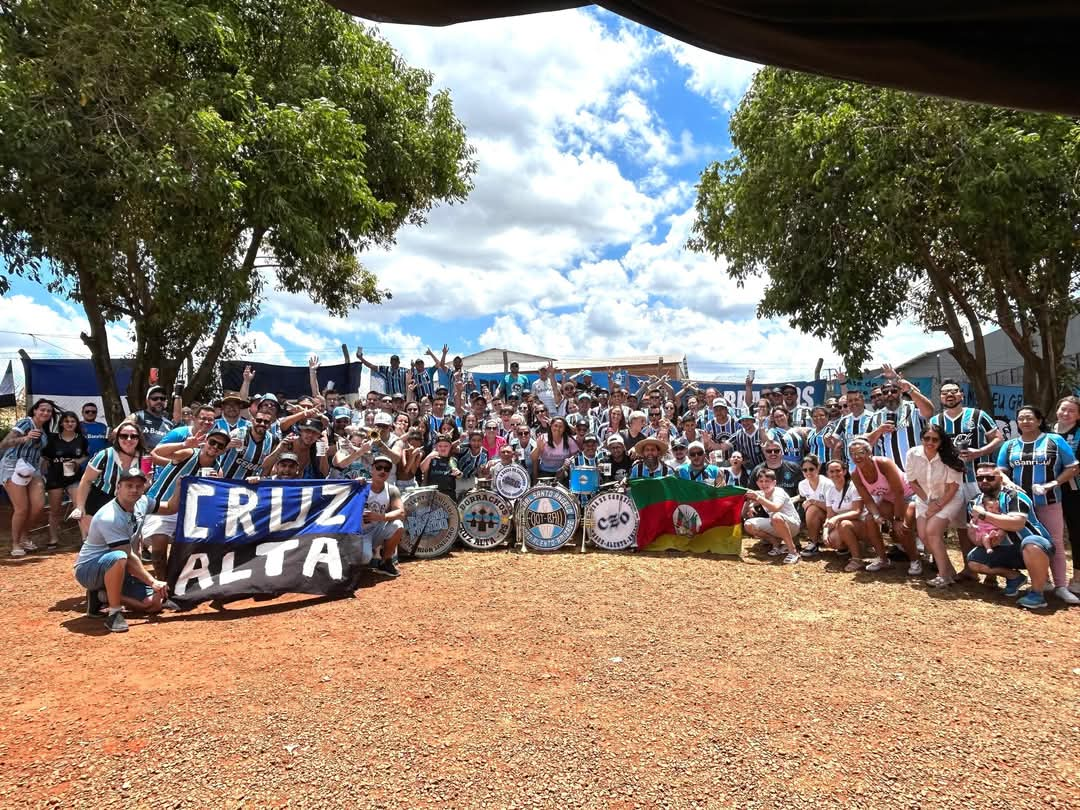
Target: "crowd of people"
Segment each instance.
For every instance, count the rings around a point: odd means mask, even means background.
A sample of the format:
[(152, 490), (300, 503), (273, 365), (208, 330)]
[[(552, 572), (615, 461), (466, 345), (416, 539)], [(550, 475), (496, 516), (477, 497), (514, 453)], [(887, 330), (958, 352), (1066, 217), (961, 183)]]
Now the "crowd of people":
[[(401, 496), (415, 486), (433, 486), (455, 499), (506, 465), (519, 465), (531, 481), (565, 478), (570, 467), (597, 466), (604, 482), (673, 475), (710, 485), (746, 487), (744, 530), (787, 566), (831, 552), (846, 558), (845, 571), (881, 572), (903, 563), (913, 578), (933, 566), (932, 588), (981, 577), (1027, 608), (1046, 607), (1044, 591), (1069, 604), (1080, 604), (1080, 486), (1076, 453), (1080, 430), (1080, 399), (1063, 397), (1052, 429), (1037, 406), (1025, 405), (1017, 413), (1018, 436), (1006, 441), (992, 416), (965, 404), (962, 387), (952, 379), (941, 381), (939, 407), (887, 365), (882, 383), (867, 396), (845, 386), (821, 403), (804, 402), (793, 383), (755, 391), (749, 374), (742, 403), (730, 402), (714, 388), (683, 383), (677, 392), (666, 375), (648, 377), (635, 389), (596, 386), (589, 370), (569, 375), (549, 364), (531, 381), (514, 362), (497, 383), (478, 383), (444, 347), (441, 355), (403, 365), (395, 354), (385, 367), (356, 356), (372, 372), (372, 389), (352, 401), (319, 382), (317, 357), (309, 361), (310, 391), (292, 401), (285, 392), (252, 394), (257, 374), (245, 367), (242, 386), (212, 403), (183, 403), (182, 390), (148, 389), (145, 406), (111, 429), (98, 420), (94, 403), (84, 405), (80, 416), (39, 399), (0, 444), (0, 477), (13, 507), (11, 556), (21, 557), (38, 549), (28, 533), (49, 499), (49, 548), (55, 548), (66, 494), (85, 540), (76, 563), (76, 579), (93, 594), (102, 589), (112, 630), (123, 624), (122, 606), (153, 611), (162, 605), (169, 547), (175, 533), (178, 484), (186, 476), (370, 480), (374, 492), (364, 516), (367, 540), (381, 550), (372, 565), (386, 576), (397, 576), (394, 553), (404, 530)], [(964, 563), (957, 572), (946, 550), (945, 534), (955, 529)], [(1073, 573), (1070, 579), (1064, 544), (1066, 533), (1072, 545)]]

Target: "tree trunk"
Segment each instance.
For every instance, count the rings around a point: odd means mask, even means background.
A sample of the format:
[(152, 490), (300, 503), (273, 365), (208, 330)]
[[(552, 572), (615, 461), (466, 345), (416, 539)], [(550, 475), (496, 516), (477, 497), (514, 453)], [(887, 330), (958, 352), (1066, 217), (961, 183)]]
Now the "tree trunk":
[(82, 267), (76, 268), (83, 308), (90, 325), (90, 334), (81, 333), (80, 338), (91, 352), (91, 359), (102, 400), (102, 404), (108, 425), (116, 426), (125, 416), (121, 403), (119, 390), (116, 383), (108, 345), (106, 325), (96, 281), (92, 273)]

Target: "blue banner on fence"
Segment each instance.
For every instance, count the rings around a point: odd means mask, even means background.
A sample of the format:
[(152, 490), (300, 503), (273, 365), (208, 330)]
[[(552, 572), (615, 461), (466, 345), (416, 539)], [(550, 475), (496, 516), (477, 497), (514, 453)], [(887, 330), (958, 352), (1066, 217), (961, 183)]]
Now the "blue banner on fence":
[(181, 482), (181, 504), (167, 571), (171, 597), (183, 608), (210, 599), (233, 599), (254, 594), (294, 592), (331, 595), (351, 594), (370, 560), (371, 548), (363, 539), (363, 514), (370, 485), (349, 481), (318, 481), (296, 480), (266, 481), (255, 484), (208, 478), (184, 478)]

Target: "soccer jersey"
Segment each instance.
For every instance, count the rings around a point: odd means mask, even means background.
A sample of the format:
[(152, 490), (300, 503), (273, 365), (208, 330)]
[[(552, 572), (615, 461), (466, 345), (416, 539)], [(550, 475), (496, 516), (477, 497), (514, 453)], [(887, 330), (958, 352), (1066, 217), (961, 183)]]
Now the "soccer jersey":
[(524, 375), (519, 374), (515, 375), (511, 374), (505, 374), (501, 386), (503, 397), (508, 398), (512, 396), (522, 397), (524, 392), (530, 388), (528, 378)]
[[(115, 497), (119, 475), (124, 467), (115, 448), (108, 447), (93, 456), (89, 463), (92, 467), (100, 472), (99, 476), (92, 482), (92, 486), (96, 487), (104, 494)], [(140, 459), (136, 455), (131, 466), (139, 466)]]
[(630, 470), (630, 479), (649, 478), (656, 478), (673, 475), (673, 469), (661, 460), (655, 470), (650, 470), (645, 464), (644, 460), (638, 460), (633, 463)]
[(803, 444), (800, 436), (793, 431), (780, 428), (770, 428), (764, 431), (768, 437), (782, 445), (784, 459), (793, 462), (797, 464), (801, 462), (804, 454)]
[(384, 381), (385, 387), (385, 394), (389, 395), (398, 394), (407, 395), (406, 375), (407, 369), (399, 365), (395, 368), (390, 366), (377, 366), (377, 372)]
[(274, 437), (267, 432), (262, 441), (257, 441), (249, 430), (244, 447), (237, 449), (230, 449), (222, 457), (221, 468), (226, 479), (241, 479), (253, 476), (261, 476), (263, 463), (273, 450), (276, 441)]
[(430, 370), (425, 369), (419, 371), (414, 369), (413, 374), (413, 381), (416, 386), (415, 393), (415, 397), (418, 402), (424, 396), (431, 398), (434, 396), (434, 385)]
[[(1059, 433), (1065, 440), (1076, 457), (1080, 460), (1080, 455), (1078, 455), (1078, 443), (1080, 443), (1080, 422), (1070, 430), (1065, 433)], [(1080, 483), (1077, 476), (1071, 479), (1064, 485), (1063, 489), (1080, 490)]]
[[(146, 494), (150, 498), (157, 501), (167, 501), (171, 499), (178, 485), (181, 478), (196, 475), (200, 467), (199, 460), (200, 453), (196, 450), (189, 458), (179, 462), (174, 462), (161, 469)], [(220, 469), (220, 459), (216, 459), (214, 465), (215, 469)]]
[(732, 435), (730, 440), (734, 451), (740, 452), (743, 458), (744, 468), (751, 469), (764, 461), (764, 455), (760, 445), (764, 435), (762, 430), (756, 428), (753, 433), (748, 433), (741, 427)]
[[(1038, 536), (1052, 541), (1051, 534), (1039, 521), (1034, 511), (1034, 506), (1032, 500), (1026, 493), (1013, 490), (1002, 489), (997, 498), (998, 506), (1001, 514), (1020, 513), (1026, 515), (1026, 523), (1020, 530), (1005, 532), (1006, 538), (1012, 543), (1021, 544), (1026, 537)], [(983, 504), (987, 497), (981, 492), (970, 501), (967, 507), (968, 521), (972, 520), (971, 510), (973, 506)]]
[(720, 443), (725, 441), (729, 441), (731, 437), (739, 428), (738, 422), (730, 418), (725, 422), (721, 422), (713, 418), (709, 418), (705, 423), (703, 427), (704, 431), (709, 434), (716, 443)]
[(81, 429), (88, 442), (88, 452), (90, 456), (94, 456), (99, 452), (109, 446), (108, 433), (109, 430), (106, 424), (98, 422), (84, 422), (80, 422)]
[(902, 401), (896, 412), (884, 408), (875, 412), (872, 419), (872, 431), (890, 421), (890, 413), (895, 419), (896, 430), (890, 433), (884, 433), (873, 448), (874, 455), (893, 460), (900, 469), (904, 471), (907, 454), (912, 447), (920, 446), (922, 431), (926, 422), (914, 402)]
[[(37, 470), (40, 466), (42, 451), (48, 442), (48, 434), (43, 426), (40, 437), (36, 441), (28, 442), (22, 442), (7, 449), (4, 454), (4, 460), (22, 460), (31, 465)], [(15, 424), (12, 429), (17, 435), (25, 436), (34, 430), (39, 429), (30, 417), (24, 417)]]
[(144, 444), (148, 450), (152, 450), (174, 426), (171, 420), (163, 416), (158, 416), (146, 410), (135, 411), (136, 421), (143, 435)]
[(486, 449), (481, 448), (477, 454), (473, 454), (470, 448), (466, 447), (457, 454), (456, 458), (458, 467), (461, 471), (463, 477), (468, 478), (475, 477), (489, 461), (489, 455)]
[[(103, 506), (93, 517), (85, 540), (79, 550), (74, 567), (97, 561), (110, 551), (125, 549), (129, 546), (138, 528), (138, 514), (124, 510), (116, 500), (112, 500)], [(142, 506), (145, 512), (150, 512), (157, 508), (157, 502), (151, 500)]]
[(250, 420), (240, 417), (238, 419), (235, 425), (230, 425), (224, 417), (219, 417), (214, 423), (214, 428), (226, 430), (231, 433), (234, 430), (238, 428), (249, 428), (251, 424)]
[(1058, 503), (1061, 497), (1060, 488), (1056, 485), (1043, 495), (1033, 495), (1032, 489), (1035, 484), (1046, 484), (1053, 481), (1063, 470), (1076, 464), (1077, 460), (1067, 441), (1060, 435), (1052, 433), (1042, 433), (1033, 441), (1026, 441), (1019, 437), (1009, 440), (1000, 448), (997, 460), (998, 467), (1008, 470), (1013, 481), (1032, 497), (1034, 504), (1038, 506)]
[(843, 451), (828, 444), (826, 440), (832, 436), (836, 428), (835, 423), (830, 423), (820, 429), (812, 428), (806, 436), (804, 441), (807, 454), (815, 455), (821, 463), (822, 467), (829, 461), (836, 459), (843, 460)]
[(676, 475), (683, 480), (696, 481), (712, 485), (723, 476), (726, 482), (726, 478), (718, 466), (713, 464), (706, 464), (702, 469), (697, 470), (692, 467), (688, 461), (677, 468)]
[(810, 427), (812, 423), (811, 413), (812, 407), (804, 405), (797, 405), (790, 411), (788, 420), (791, 427)]
[[(955, 448), (958, 452), (964, 449), (984, 447), (988, 441), (987, 434), (997, 429), (995, 420), (984, 412), (976, 408), (965, 407), (957, 416), (953, 417), (944, 412), (934, 415), (929, 421), (952, 439)], [(978, 461), (987, 460), (988, 456), (968, 461), (965, 465), (965, 482), (975, 483), (975, 466)]]

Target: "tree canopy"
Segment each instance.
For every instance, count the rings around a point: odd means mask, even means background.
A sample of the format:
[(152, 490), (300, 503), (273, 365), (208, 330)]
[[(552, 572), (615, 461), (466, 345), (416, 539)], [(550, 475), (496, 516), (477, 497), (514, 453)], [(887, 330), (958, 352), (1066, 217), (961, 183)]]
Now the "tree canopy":
[(954, 351), (984, 407), (989, 405), (982, 323), (999, 324), (1026, 363), (1025, 394), (1046, 406), (1058, 392), (1066, 323), (1078, 310), (1075, 298), (1080, 261), (1080, 174), (1080, 126), (1072, 119), (955, 102), (768, 68), (759, 71), (730, 123), (735, 156), (705, 169), (698, 188), (697, 217), (690, 247), (726, 259), (728, 275), (739, 282), (764, 273), (769, 280), (758, 311), (764, 316), (787, 316), (796, 327), (830, 341), (853, 373), (870, 359), (870, 347), (891, 320), (911, 316), (950, 335)]
[(225, 345), (249, 324), (269, 286), (306, 295), (336, 316), (388, 294), (362, 266), (356, 254), (375, 245), (390, 245), (403, 224), (421, 224), (432, 205), (465, 199), (476, 165), (447, 92), (433, 92), (430, 73), (407, 66), (387, 43), (347, 16), (316, 0), (102, 1), (28, 0), (5, 6), (0, 19), (0, 247), (9, 273), (26, 275), (83, 304), (91, 330), (85, 336), (111, 419), (120, 412), (104, 328), (110, 321), (130, 320), (137, 346), (129, 403), (139, 408), (151, 366), (161, 369), (162, 382), (170, 386), (184, 358), (202, 358), (188, 389), (205, 386)]

